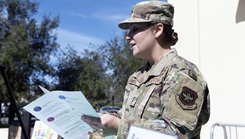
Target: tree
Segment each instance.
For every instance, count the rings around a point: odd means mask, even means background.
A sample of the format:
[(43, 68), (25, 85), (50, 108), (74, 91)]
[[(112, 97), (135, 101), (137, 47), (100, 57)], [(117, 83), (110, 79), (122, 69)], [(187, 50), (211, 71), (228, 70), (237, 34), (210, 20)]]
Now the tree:
[(64, 90), (77, 90), (82, 91), (85, 96), (90, 102), (95, 107), (100, 107), (104, 105), (121, 105), (123, 97), (125, 86), (129, 77), (132, 73), (136, 71), (146, 63), (138, 58), (133, 57), (131, 52), (129, 43), (125, 39), (126, 31), (123, 35), (123, 38), (115, 37), (97, 49), (91, 51), (87, 50), (80, 54), (75, 50), (71, 48), (73, 47), (68, 47), (67, 52), (62, 53), (58, 60), (56, 73), (57, 81), (55, 89)]
[[(0, 29), (0, 65), (3, 65), (6, 69), (7, 76), (8, 76), (14, 93), (16, 98), (17, 98), (17, 102), (21, 102), (23, 100), (30, 100), (34, 99), (31, 94), (32, 91), (37, 92), (33, 86), (40, 85), (40, 84), (44, 85), (48, 84), (45, 77), (53, 74), (54, 72), (53, 66), (50, 63), (50, 55), (58, 50), (59, 46), (56, 42), (57, 37), (53, 30), (57, 28), (59, 22), (59, 18), (57, 15), (54, 19), (50, 19), (50, 16), (44, 15), (43, 19), (40, 24), (32, 17), (37, 11), (38, 7), (38, 3), (27, 0), (0, 0)], [(2, 78), (0, 78), (0, 93), (5, 94), (4, 96), (7, 96), (5, 87)]]
[(77, 81), (78, 83), (78, 78), (80, 73), (80, 69), (81, 69), (83, 65), (81, 63), (81, 58), (77, 53), (77, 51), (76, 51), (70, 47), (69, 47), (67, 52), (62, 51), (60, 55), (57, 60), (56, 66), (57, 68), (54, 76), (56, 81), (54, 89), (63, 90), (68, 90), (72, 91), (76, 89)]
[(67, 53), (63, 53), (61, 57), (58, 60), (56, 75), (57, 78), (58, 76), (57, 82), (58, 80), (56, 89), (65, 90), (75, 90), (82, 91), (83, 93), (93, 106), (98, 108), (99, 107), (103, 105), (108, 104), (109, 100), (110, 77), (106, 75), (106, 70), (103, 63), (104, 63), (103, 60), (98, 52), (94, 51), (84, 50), (84, 52), (80, 55), (74, 50), (70, 47), (69, 46)]
[(134, 57), (131, 52), (129, 43), (128, 42), (125, 38), (126, 38), (126, 32), (125, 31), (122, 37), (124, 38), (115, 37), (113, 38), (104, 45), (100, 47), (97, 51), (101, 53), (103, 56), (106, 62), (107, 69), (109, 69), (109, 73), (111, 74), (111, 78), (113, 79), (111, 85), (111, 97), (114, 98), (114, 103), (119, 103), (119, 105), (122, 101), (125, 88), (128, 79), (131, 74), (136, 71), (146, 63), (142, 60)]

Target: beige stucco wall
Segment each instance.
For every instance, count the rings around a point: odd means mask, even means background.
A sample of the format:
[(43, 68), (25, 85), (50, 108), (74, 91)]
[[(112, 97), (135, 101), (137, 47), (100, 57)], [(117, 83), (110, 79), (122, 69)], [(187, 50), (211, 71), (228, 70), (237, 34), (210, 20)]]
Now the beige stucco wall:
[[(243, 107), (245, 106), (245, 30), (245, 0), (173, 0), (169, 0), (175, 7), (175, 22), (174, 27), (179, 36), (180, 42), (174, 47), (178, 50), (179, 54), (193, 62), (200, 68), (208, 83), (211, 97), (211, 116), (209, 122), (203, 127), (202, 134), (202, 139), (210, 139), (210, 131), (211, 125), (218, 122), (227, 123), (234, 123), (245, 124), (245, 111)], [(221, 130), (216, 129), (214, 138), (221, 139)], [(245, 130), (240, 133), (241, 134), (245, 134)], [(245, 138), (245, 135), (241, 138)]]

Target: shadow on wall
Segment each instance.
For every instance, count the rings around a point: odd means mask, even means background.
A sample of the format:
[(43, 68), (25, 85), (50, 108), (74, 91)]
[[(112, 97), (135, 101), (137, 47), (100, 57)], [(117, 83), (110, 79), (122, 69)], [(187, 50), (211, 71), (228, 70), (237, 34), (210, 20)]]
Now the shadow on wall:
[(239, 0), (237, 11), (236, 16), (236, 23), (242, 22), (245, 21), (245, 0)]

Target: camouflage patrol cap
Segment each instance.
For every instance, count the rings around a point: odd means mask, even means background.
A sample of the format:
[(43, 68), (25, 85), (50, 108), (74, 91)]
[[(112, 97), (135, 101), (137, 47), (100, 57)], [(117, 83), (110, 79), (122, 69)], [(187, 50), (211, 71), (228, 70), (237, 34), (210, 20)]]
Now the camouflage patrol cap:
[(155, 22), (160, 22), (168, 25), (173, 26), (174, 6), (166, 2), (156, 0), (152, 0), (150, 1), (146, 1), (140, 2), (133, 6), (130, 17), (123, 21), (118, 24), (119, 28), (124, 29), (128, 29), (130, 24), (132, 23), (136, 23)]

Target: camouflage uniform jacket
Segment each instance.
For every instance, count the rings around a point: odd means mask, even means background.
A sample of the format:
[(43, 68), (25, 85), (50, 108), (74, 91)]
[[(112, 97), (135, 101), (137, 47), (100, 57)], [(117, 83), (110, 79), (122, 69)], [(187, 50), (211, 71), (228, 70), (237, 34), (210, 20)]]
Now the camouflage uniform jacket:
[(200, 136), (201, 126), (208, 121), (210, 113), (210, 108), (209, 93), (206, 81), (205, 80), (195, 65), (186, 60), (178, 55), (176, 50), (173, 49), (163, 56), (159, 62), (151, 66), (147, 63), (143, 68), (131, 75), (126, 86), (124, 97), (121, 120), (117, 135), (118, 139), (123, 139), (127, 137), (128, 132), (130, 125), (134, 125), (166, 133), (182, 135), (182, 138), (187, 139), (193, 138), (198, 139)]

